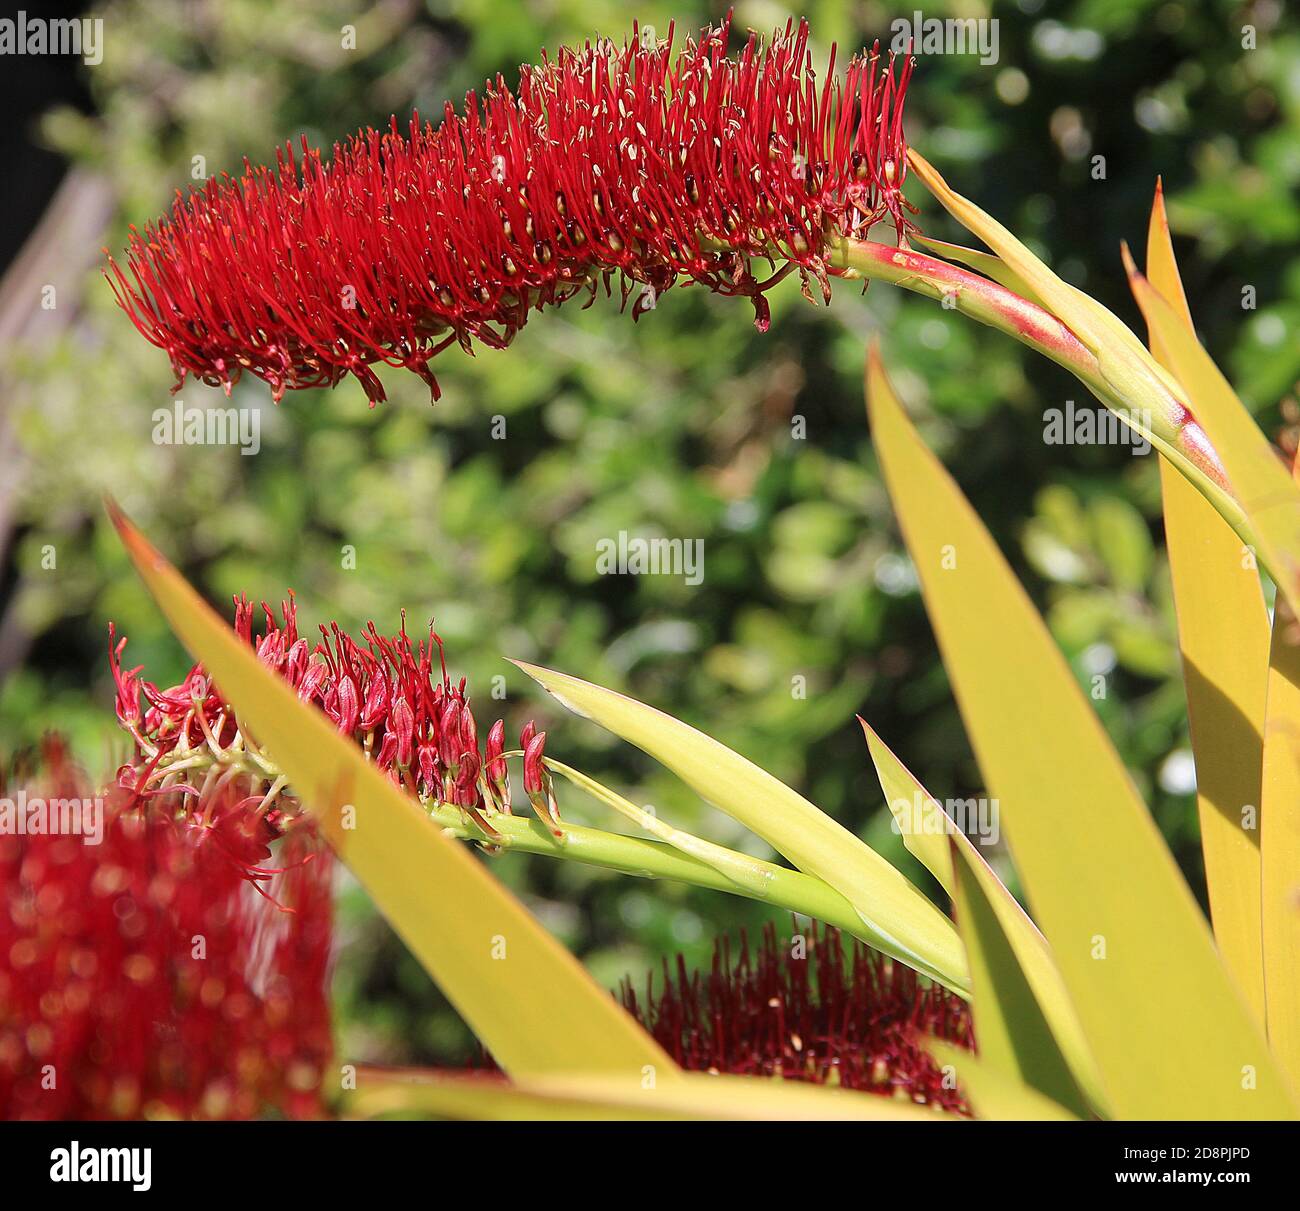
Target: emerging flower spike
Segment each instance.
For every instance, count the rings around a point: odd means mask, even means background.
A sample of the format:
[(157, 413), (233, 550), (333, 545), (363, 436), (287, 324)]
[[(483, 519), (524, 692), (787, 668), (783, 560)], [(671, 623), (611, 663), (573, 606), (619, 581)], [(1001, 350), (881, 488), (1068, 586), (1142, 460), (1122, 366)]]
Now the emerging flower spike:
[[(722, 294), (751, 296), (761, 331), (769, 320), (763, 292), (794, 269), (829, 300), (828, 239), (864, 235), (877, 220), (891, 220), (901, 244), (909, 225), (901, 189), (907, 164), (901, 114), (913, 60), (882, 62), (879, 46), (852, 59), (842, 82), (835, 77), (835, 51), (820, 85), (810, 59), (807, 23), (789, 24), (764, 44), (752, 34), (738, 55), (727, 56), (730, 17), (674, 53), (672, 28), (666, 41), (598, 42), (522, 68), (515, 93), (500, 75), (435, 128), (413, 115), (405, 134), (394, 119), (385, 135), (368, 129), (335, 146), (329, 163), (303, 142), (300, 161), (291, 145), (278, 153), (274, 170), (247, 164), (240, 179), (217, 178), (203, 192), (177, 198), (169, 217), (132, 234), (125, 271), (109, 257), (109, 284), (141, 334), (169, 355), (180, 386), (187, 373), (228, 390), (245, 370), (269, 383), (277, 402), (288, 389), (335, 385), (351, 373), (374, 403), (385, 397), (373, 363), (408, 367), (439, 391), (428, 362), (449, 345), (505, 347), (535, 311), (620, 280), (624, 306), (638, 285), (634, 319), (683, 278)], [(750, 263), (757, 258), (776, 272), (760, 281)]]
[(185, 815), (112, 787), (95, 799), (55, 742), (49, 742), (39, 774), (8, 782), (2, 793), (11, 798), (24, 789), (29, 814), (36, 800), (86, 800), (102, 811), (98, 844), (86, 844), (88, 834), (0, 834), (0, 1116), (6, 1119), (251, 1118), (271, 1111), (294, 1117), (323, 1117), (321, 1082), (332, 1052), (327, 983), (332, 937), (331, 856), (308, 829), (296, 829), (279, 850), (280, 869), (253, 872), (270, 887), (266, 897), (255, 895), (241, 851), (232, 862), (227, 831), (252, 814), (231, 789), (214, 783)]
[[(291, 594), (281, 605), (282, 623), (265, 601), (263, 634), (253, 637), (256, 609), (243, 595), (234, 600), (234, 629), (265, 665), (294, 687), (300, 700), (317, 706), (381, 769), (423, 803), (456, 805), (488, 839), (499, 838), (490, 816), (512, 811), (502, 721), (493, 724), (482, 752), (464, 678), (454, 684), (448, 675), (441, 639), (430, 621), (427, 639), (414, 643), (407, 634), (404, 613), (399, 634), (385, 638), (370, 622), (359, 643), (334, 623), (319, 628), (322, 639), (313, 646), (298, 634), (297, 606)], [(117, 688), (117, 717), (136, 743), (137, 757), (119, 770), (118, 783), (140, 797), (177, 794), (192, 801), (218, 777), (255, 805), (270, 837), (296, 820), (301, 808), (272, 762), (240, 727), (239, 719), (198, 664), (179, 685), (165, 691), (139, 677), (141, 669), (123, 669), (121, 660), (126, 643), (110, 625), (110, 665)], [(560, 819), (547, 772), (537, 790), (526, 771), (525, 787), (542, 820), (553, 830)], [(521, 744), (540, 770), (545, 736), (528, 723)]]
[(921, 1044), (929, 1037), (972, 1049), (972, 1024), (966, 1003), (939, 986), (923, 984), (914, 972), (855, 941), (847, 961), (838, 930), (822, 930), (813, 922), (809, 931), (796, 932), (788, 943), (778, 942), (775, 926), (768, 925), (753, 956), (743, 933), (739, 957), (733, 964), (728, 939), (719, 939), (708, 975), (690, 974), (679, 956), (675, 981), (665, 960), (663, 992), (654, 992), (653, 973), (647, 977), (645, 1000), (641, 1002), (629, 980), (621, 991), (624, 1005), (684, 1069), (729, 1074), (775, 1076), (900, 1097), (961, 1113), (970, 1112), (958, 1090), (952, 1087)]

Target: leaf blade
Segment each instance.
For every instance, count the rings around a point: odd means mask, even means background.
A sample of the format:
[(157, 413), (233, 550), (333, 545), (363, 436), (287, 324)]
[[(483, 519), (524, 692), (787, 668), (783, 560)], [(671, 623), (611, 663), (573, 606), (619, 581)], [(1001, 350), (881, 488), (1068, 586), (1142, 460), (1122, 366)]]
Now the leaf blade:
[(497, 1118), (505, 1120), (565, 1120), (884, 1121), (933, 1122), (958, 1121), (957, 1116), (884, 1096), (770, 1078), (687, 1073), (674, 1080), (648, 1089), (629, 1090), (625, 1084), (598, 1077), (565, 1075), (515, 1082), (511, 1085), (479, 1077), (429, 1073), (412, 1078), (386, 1077), (372, 1080), (365, 1072), (351, 1101), (354, 1113), (366, 1116), (404, 1111), (442, 1114), (458, 1118)]
[[(1242, 557), (1242, 540), (1192, 485), (1160, 454), (1160, 472), (1166, 542), (1172, 578), (1192, 744), (1197, 770), (1197, 804), (1212, 923), (1219, 948), (1259, 1021), (1264, 1021), (1264, 977), (1260, 904), (1261, 868), (1259, 832), (1244, 828), (1243, 812), (1249, 806), (1261, 811), (1264, 721), (1269, 653), (1268, 619), (1258, 575)], [(1170, 302), (1186, 332), (1195, 332), (1172, 246), (1162, 194), (1158, 184), (1149, 223), (1147, 269), (1152, 285)], [(1172, 371), (1169, 353), (1153, 328), (1149, 337), (1154, 357)]]
[(950, 1067), (978, 1119), (993, 1121), (1077, 1121), (1076, 1116), (1034, 1088), (1016, 1081), (979, 1056), (936, 1040), (928, 1044), (929, 1053), (941, 1067)]
[(1300, 1086), (1300, 625), (1293, 610), (1282, 599), (1276, 609), (1270, 654), (1263, 752), (1262, 801), (1260, 807), (1260, 896), (1264, 1003), (1268, 1037), (1272, 1051), (1295, 1085)]
[(966, 968), (959, 937), (950, 921), (894, 867), (817, 807), (765, 771), (698, 730), (634, 699), (561, 672), (516, 661), (517, 665), (571, 711), (589, 719), (647, 752), (705, 799), (754, 831), (805, 873), (820, 878), (851, 902), (875, 940), (871, 944), (956, 990), (965, 990)]
[(1138, 269), (1125, 248), (1125, 263), (1132, 291), (1149, 326), (1184, 389), (1196, 419), (1214, 447), (1278, 587), (1294, 608), (1300, 606), (1300, 488), (1282, 465), (1273, 448), (1206, 351), (1184, 325), (1174, 308)]
[[(886, 380), (874, 348), (868, 365), (868, 402), (873, 438), (967, 729), (989, 789), (997, 796), (1013, 856), (1098, 1062), (1112, 1110), (1123, 1118), (1292, 1118), (1297, 1110), (1239, 995), (1220, 966), (1206, 924), (1126, 773), (1037, 612), (968, 502), (909, 422)], [(1255, 1074), (1255, 1088), (1242, 1087), (1245, 1069)]]
[[(1079, 1090), (1095, 1110), (1104, 1111), (1106, 1100), (1097, 1066), (1045, 938), (966, 835), (954, 827), (950, 834), (918, 834), (913, 830), (903, 830), (905, 844), (923, 843), (915, 852), (955, 899), (965, 886), (966, 898), (976, 897), (990, 908), (998, 931), (1005, 940), (1017, 970), (1006, 973), (1005, 980), (1014, 987), (1022, 977), (1035, 999), (1034, 1009), (1046, 1024), (1051, 1041), (1039, 1037), (1027, 1045), (1031, 1058), (1047, 1057), (1037, 1081), (1026, 1074), (1023, 1079), (1079, 1109)], [(864, 719), (860, 719), (877, 774), (896, 820), (901, 813), (894, 805), (937, 802)], [(987, 1031), (981, 1023), (980, 967), (988, 967), (983, 957), (975, 957), (959, 908), (958, 920), (972, 968), (972, 999), (982, 1054), (987, 1052)], [(1063, 1083), (1050, 1057), (1057, 1050), (1072, 1079)], [(962, 866), (967, 873), (963, 886), (955, 871)], [(1000, 948), (996, 936), (984, 948)], [(1017, 1040), (1012, 1037), (1008, 1048), (1015, 1053)], [(1000, 982), (995, 974), (993, 981), (995, 997)], [(928, 866), (933, 859), (943, 872)], [(1016, 1072), (1023, 1072), (1025, 1067), (1016, 1061)], [(942, 847), (942, 861), (936, 858)]]

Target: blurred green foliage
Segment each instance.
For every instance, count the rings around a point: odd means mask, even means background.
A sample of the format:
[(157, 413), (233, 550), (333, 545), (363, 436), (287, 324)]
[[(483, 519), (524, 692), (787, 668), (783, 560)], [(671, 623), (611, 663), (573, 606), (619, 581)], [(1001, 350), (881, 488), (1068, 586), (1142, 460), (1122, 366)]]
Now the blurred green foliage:
[[(793, 784), (923, 880), (891, 833), (853, 715), (862, 712), (940, 797), (981, 788), (877, 471), (860, 400), (864, 339), (879, 334), (891, 370), (923, 429), (1025, 577), (1199, 892), (1199, 857), (1155, 462), (1126, 448), (1044, 444), (1043, 411), (1087, 396), (1064, 372), (936, 305), (877, 285), (864, 297), (841, 285), (829, 313), (809, 307), (789, 281), (776, 293), (771, 333), (757, 335), (748, 305), (681, 289), (635, 327), (610, 301), (537, 318), (508, 352), (440, 358), (444, 399), (433, 408), (415, 377), (385, 373), (391, 401), (371, 412), (357, 386), (290, 394), (277, 409), (261, 382), (240, 384), (234, 403), (263, 410), (263, 451), (153, 445), (153, 410), (170, 405), (167, 359), (140, 340), (95, 272), (75, 284), (76, 317), (53, 343), (5, 350), (0, 365), (18, 438), (16, 522), (2, 632), (11, 637), (0, 693), (0, 747), (9, 752), (57, 726), (100, 774), (126, 751), (114, 732), (104, 649), (109, 618), (132, 637), (128, 656), (161, 682), (178, 680), (187, 664), (108, 533), (98, 501), (109, 490), (212, 600), (240, 591), (275, 602), (295, 588), (305, 620), (397, 628), (399, 608), (437, 620), (455, 670), (471, 678), (480, 721), (504, 715), (512, 732), (535, 715), (560, 756), (714, 840), (764, 850), (639, 755), (542, 700), (502, 656), (536, 660), (620, 688), (704, 728)], [(1201, 334), (1272, 432), (1299, 373), (1300, 35), (1277, 4), (1022, 0), (998, 5), (1000, 62), (934, 55), (921, 61), (908, 105), (911, 137), (957, 186), (1020, 233), (1073, 281), (1136, 324), (1119, 267), (1119, 240), (1142, 247), (1154, 178), (1162, 172)], [(363, 10), (343, 0), (120, 0), (105, 7), (105, 61), (87, 73), (98, 111), (50, 113), (44, 136), (72, 160), (108, 175), (118, 201), (110, 247), (192, 185), (194, 169), (229, 173), (301, 135), (325, 143), (415, 105), (430, 115), (483, 79), (564, 42), (630, 34), (633, 18), (666, 32), (670, 8), (578, 0), (390, 0)], [(678, 950), (702, 959), (716, 933), (767, 919), (760, 905), (512, 855), (490, 861), (606, 984)], [(453, 1061), (471, 1051), (460, 1023), (353, 886), (343, 893), (339, 1046), (350, 1059)], [(594, 544), (619, 532), (704, 539), (705, 581), (693, 589), (674, 576), (597, 577)], [(889, 38), (890, 7), (809, 0), (819, 52)], [(779, 4), (740, 3), (735, 22), (768, 31), (788, 16)], [(618, 826), (571, 791), (561, 805), (572, 819)], [(925, 231), (961, 238), (916, 188)], [(693, 1), (670, 9), (687, 30), (719, 12)], [(221, 397), (189, 382), (182, 398), (200, 406)], [(1257, 28), (1257, 49), (1242, 49), (1243, 25)], [(991, 15), (976, 2), (956, 6), (964, 16)]]

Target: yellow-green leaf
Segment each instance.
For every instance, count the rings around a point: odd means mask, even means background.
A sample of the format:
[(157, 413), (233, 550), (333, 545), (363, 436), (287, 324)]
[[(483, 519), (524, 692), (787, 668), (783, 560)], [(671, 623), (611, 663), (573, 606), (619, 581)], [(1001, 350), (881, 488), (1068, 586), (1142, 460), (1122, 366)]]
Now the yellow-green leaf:
[(1295, 1086), (1300, 1087), (1300, 623), (1286, 601), (1279, 599), (1275, 612), (1269, 670), (1263, 753), (1263, 790), (1260, 815), (1260, 835), (1263, 978), (1268, 1039), (1274, 1055)]
[[(1260, 901), (1260, 832), (1262, 741), (1269, 644), (1268, 620), (1257, 570), (1243, 555), (1243, 542), (1213, 507), (1161, 454), (1160, 468), (1166, 543), (1171, 571), (1191, 735), (1197, 774), (1197, 802), (1212, 924), (1219, 949), (1259, 1021), (1265, 1020)], [(1151, 283), (1171, 305), (1186, 332), (1194, 331), (1171, 241), (1161, 190), (1158, 184), (1149, 224), (1147, 268)], [(1164, 366), (1173, 368), (1167, 351), (1152, 330), (1152, 352)]]
[(653, 756), (709, 802), (750, 828), (801, 870), (823, 880), (852, 903), (875, 947), (960, 992), (968, 985), (964, 953), (954, 926), (922, 893), (881, 856), (806, 799), (757, 766), (701, 732), (657, 710), (617, 693), (557, 671), (515, 662), (570, 710), (590, 719)]
[(1125, 248), (1125, 262), (1132, 290), (1156, 341), (1185, 390), (1193, 414), (1214, 447), (1259, 544), (1261, 552), (1281, 591), (1295, 608), (1300, 606), (1300, 490), (1273, 448), (1214, 363), (1167, 300), (1137, 269)]
[(1030, 1086), (1081, 1114), (1087, 1112), (1086, 1105), (999, 918), (993, 900), (982, 885), (979, 872), (987, 869), (976, 854), (967, 854), (953, 838), (956, 919), (964, 941), (971, 970), (971, 1007), (980, 1056), (986, 1065), (1014, 1084)]
[(1009, 270), (1023, 280), (1043, 307), (1061, 320), (1098, 359), (1102, 374), (1115, 388), (1119, 397), (1134, 402), (1147, 399), (1153, 388), (1161, 388), (1179, 398), (1184, 398), (1177, 380), (1151, 357), (1134, 334), (1112, 313), (1083, 292), (1062, 280), (1009, 230), (969, 200), (953, 191), (934, 167), (914, 149), (908, 149), (909, 162), (925, 185), (953, 216), (988, 245)]
[(972, 508), (913, 428), (885, 379), (874, 349), (867, 374), (873, 438), (966, 727), (1036, 917), (1048, 940), (1100, 1070), (1111, 1110), (1120, 1118), (1273, 1118), (1294, 1116), (1297, 1110), (1238, 991), (1219, 963), (1206, 923), (1115, 752), (1041, 619)]
[(533, 1078), (508, 1084), (490, 1078), (430, 1073), (402, 1077), (363, 1071), (347, 1107), (352, 1117), (435, 1117), (516, 1121), (581, 1120), (862, 1121), (956, 1122), (956, 1116), (895, 1098), (771, 1078), (683, 1073), (674, 1081), (629, 1091), (627, 1084), (592, 1075)]
[(919, 803), (921, 810), (943, 810), (865, 720), (859, 716), (872, 760), (889, 810), (906, 849), (923, 864), (951, 897), (954, 889), (953, 860), (946, 833), (915, 827), (918, 822), (915, 814)]
[(995, 1121), (1076, 1121), (1076, 1116), (1037, 1090), (1017, 1081), (987, 1061), (985, 1057), (936, 1040), (927, 1042), (927, 1049), (941, 1069), (949, 1069), (977, 1119)]
[[(997, 1025), (984, 1025), (986, 998), (980, 993), (981, 968), (988, 968), (997, 958), (1016, 967), (992, 990), (995, 1002), (988, 1012), (997, 1013), (996, 999), (1008, 999), (1022, 992), (1022, 985), (1031, 991), (1035, 1005), (1022, 1007), (1031, 1035), (1017, 1034), (1009, 1043), (1012, 1052), (1027, 1051), (1025, 1063), (1016, 1060), (1016, 1070), (1025, 1072), (1024, 1079), (1079, 1109), (1076, 1087), (1095, 1111), (1104, 1112), (1106, 1104), (1099, 1072), (1045, 938), (966, 835), (954, 827), (950, 834), (916, 829), (915, 804), (932, 805), (935, 812), (944, 810), (866, 722), (859, 718), (885, 796), (906, 845), (956, 899), (960, 881), (954, 878), (954, 847), (967, 873), (967, 895), (978, 909), (991, 908), (993, 923), (982, 910), (973, 922), (987, 932), (994, 924), (1005, 945), (996, 936), (985, 939), (983, 956), (972, 954), (972, 940), (959, 910), (958, 916), (972, 970), (972, 996), (981, 1051), (987, 1056), (994, 1043), (988, 1035)], [(1009, 1008), (1001, 1016), (1014, 1032), (1017, 1015)], [(1065, 1064), (1069, 1075), (1062, 1081), (1057, 1057)], [(1038, 1030), (1043, 1020), (1051, 1035), (1045, 1040)]]
[(207, 669), (250, 733), (273, 758), (317, 820), (330, 843), (370, 893), (375, 903), (506, 1072), (523, 1076), (594, 1070), (638, 1086), (650, 1071), (666, 1086), (678, 1073), (673, 1061), (463, 846), (443, 836), (418, 806), (364, 758), (359, 748), (342, 738), (323, 714), (299, 701), (290, 686), (270, 672), (118, 510), (110, 506), (112, 517), (140, 575), (182, 643)]

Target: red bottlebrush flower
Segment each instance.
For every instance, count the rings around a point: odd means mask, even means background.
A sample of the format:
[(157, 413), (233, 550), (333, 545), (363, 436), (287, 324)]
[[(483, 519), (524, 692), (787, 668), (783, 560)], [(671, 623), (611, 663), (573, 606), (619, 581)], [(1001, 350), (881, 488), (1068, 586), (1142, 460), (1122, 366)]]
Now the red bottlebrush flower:
[(914, 972), (855, 941), (847, 958), (837, 930), (819, 930), (815, 923), (809, 931), (795, 934), (790, 945), (778, 942), (775, 928), (769, 925), (755, 954), (742, 935), (740, 954), (734, 964), (725, 938), (716, 947), (710, 972), (690, 975), (679, 957), (675, 980), (665, 961), (663, 990), (656, 995), (652, 976), (647, 979), (645, 1001), (640, 1000), (629, 981), (622, 988), (623, 1003), (683, 1069), (745, 1075), (771, 1075), (906, 1098), (967, 1114), (966, 1104), (920, 1044), (930, 1037), (968, 1048), (974, 1047), (969, 1009), (962, 1000), (939, 986), (925, 984)]
[[(883, 218), (905, 234), (903, 105), (912, 62), (882, 64), (879, 47), (852, 59), (842, 81), (834, 76), (834, 54), (820, 85), (812, 66), (806, 24), (789, 24), (764, 44), (752, 35), (738, 55), (727, 56), (730, 19), (674, 52), (671, 41), (590, 44), (522, 69), (515, 93), (498, 77), (435, 128), (413, 115), (407, 132), (366, 130), (334, 148), (329, 164), (304, 142), (300, 160), (290, 145), (277, 155), (275, 168), (246, 166), (241, 178), (214, 180), (204, 191), (177, 199), (168, 218), (132, 234), (124, 270), (110, 256), (108, 276), (119, 302), (144, 337), (168, 353), (180, 385), (187, 373), (228, 389), (246, 371), (269, 382), (278, 401), (286, 390), (336, 384), (351, 373), (374, 403), (385, 396), (371, 366), (380, 361), (414, 370), (439, 394), (429, 362), (449, 345), (505, 347), (531, 314), (620, 278), (624, 305), (637, 284), (636, 318), (683, 278), (722, 294), (751, 296), (761, 330), (768, 321), (763, 292), (793, 268), (829, 298), (828, 238), (859, 234)], [(764, 282), (752, 272), (755, 259), (780, 270)]]
[[(283, 625), (264, 602), (264, 633), (253, 637), (253, 609), (246, 597), (235, 600), (235, 631), (270, 667), (297, 689), (299, 698), (320, 707), (393, 780), (424, 800), (458, 805), (489, 838), (498, 835), (483, 812), (510, 812), (510, 796), (504, 751), (504, 721), (496, 721), (489, 733), (486, 753), (480, 755), (478, 731), (463, 679), (453, 684), (447, 673), (440, 637), (430, 623), (428, 640), (413, 644), (403, 624), (398, 636), (383, 637), (371, 623), (359, 643), (335, 624), (320, 628), (322, 639), (313, 649), (297, 636), (296, 606), (292, 597), (282, 603)], [(262, 753), (200, 666), (194, 667), (180, 685), (164, 691), (120, 666), (126, 642), (110, 628), (110, 664), (117, 687), (118, 719), (136, 742), (136, 758), (119, 771), (118, 784), (140, 800), (173, 795), (176, 809), (196, 813), (199, 796), (215, 775), (268, 826), (262, 844), (274, 839), (300, 808), (268, 756)], [(548, 773), (545, 778), (553, 822), (559, 820)], [(235, 849), (253, 838), (231, 839)], [(141, 717), (139, 697), (150, 704)]]
[[(218, 787), (193, 815), (181, 815), (115, 790), (94, 800), (102, 812), (98, 845), (72, 835), (0, 835), (0, 1116), (7, 1119), (248, 1118), (271, 1111), (296, 1117), (322, 1116), (321, 1082), (332, 1051), (327, 988), (332, 933), (330, 891), (332, 858), (307, 827), (296, 828), (279, 848), (283, 870), (250, 872), (244, 864), (251, 851), (263, 855), (262, 823), (253, 807)], [(87, 788), (55, 749), (49, 749), (44, 770), (27, 794), (85, 799)]]

